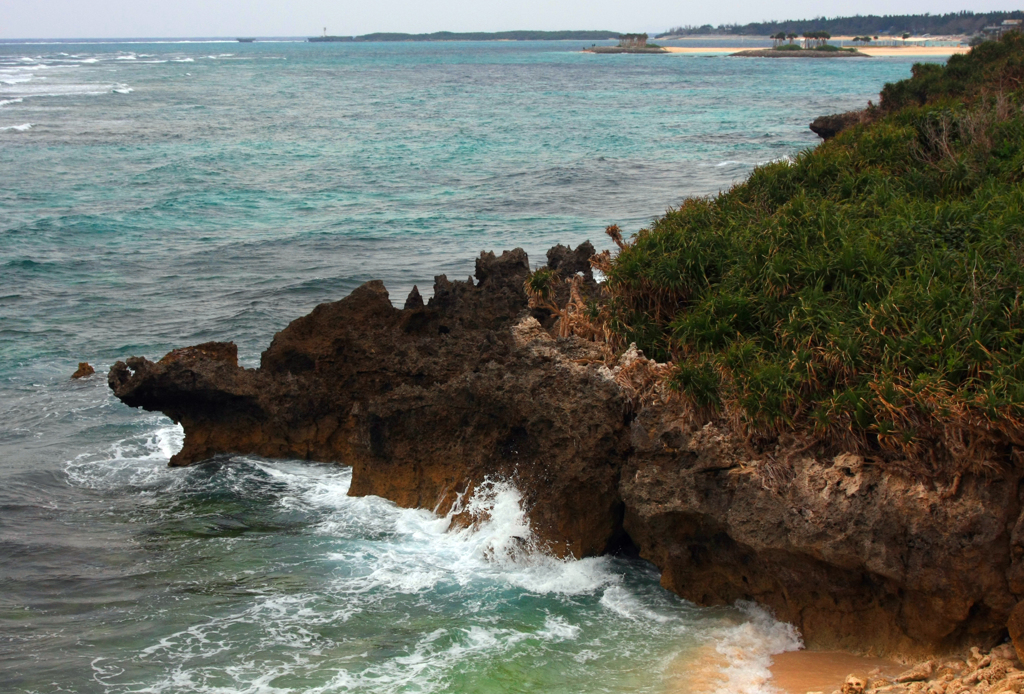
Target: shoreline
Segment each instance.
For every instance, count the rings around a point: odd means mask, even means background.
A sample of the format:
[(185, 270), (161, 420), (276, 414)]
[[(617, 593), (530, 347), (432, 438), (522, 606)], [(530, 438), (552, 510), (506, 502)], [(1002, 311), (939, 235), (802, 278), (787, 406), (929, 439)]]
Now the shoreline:
[[(901, 46), (899, 47), (857, 47), (858, 51), (866, 56), (877, 57), (901, 57), (950, 56), (968, 52), (970, 48), (961, 46), (939, 47)], [(729, 55), (752, 49), (748, 47), (681, 47), (663, 46), (664, 50), (669, 53), (680, 54), (724, 54)], [(787, 57), (802, 57), (796, 55)]]
[(771, 674), (770, 684), (785, 694), (806, 694), (810, 692), (832, 692), (841, 688), (849, 675), (853, 675), (865, 681), (879, 676), (892, 679), (907, 670), (909, 666), (887, 659), (857, 655), (841, 651), (822, 651), (801, 650), (785, 652), (771, 656), (773, 663), (768, 667)]

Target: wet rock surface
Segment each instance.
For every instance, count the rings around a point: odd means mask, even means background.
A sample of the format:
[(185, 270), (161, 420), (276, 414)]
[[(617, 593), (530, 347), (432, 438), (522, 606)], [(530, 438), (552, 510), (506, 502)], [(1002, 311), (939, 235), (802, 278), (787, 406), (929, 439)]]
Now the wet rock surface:
[[(780, 441), (774, 450), (758, 452), (717, 423), (696, 424), (650, 375), (666, 372), (631, 349), (612, 364), (603, 345), (575, 337), (559, 338), (552, 312), (530, 308), (522, 287), (530, 269), (525, 252), (482, 253), (474, 277), (464, 282), (435, 277), (433, 297), (425, 303), (416, 289), (398, 310), (381, 282), (368, 282), (340, 301), (321, 305), (277, 334), (257, 369), (241, 368), (233, 343), (207, 343), (173, 351), (156, 362), (135, 356), (112, 366), (107, 380), (117, 396), (128, 405), (165, 413), (185, 428), (185, 443), (171, 465), (189, 465), (223, 454), (250, 454), (342, 463), (353, 467), (351, 495), (378, 495), (402, 505), (446, 512), (466, 493), (489, 478), (511, 480), (518, 486), (537, 536), (557, 555), (590, 556), (632, 543), (663, 571), (661, 583), (678, 594), (704, 605), (754, 599), (799, 627), (808, 646), (911, 659), (996, 643), (1006, 635), (1007, 620), (1024, 591), (1024, 519), (1021, 515), (1021, 475), (1013, 465), (946, 483), (916, 479), (851, 455), (817, 457), (796, 442)], [(586, 261), (594, 249), (588, 244), (575, 250), (556, 246), (547, 261), (565, 277), (578, 273), (583, 291), (599, 293)]]

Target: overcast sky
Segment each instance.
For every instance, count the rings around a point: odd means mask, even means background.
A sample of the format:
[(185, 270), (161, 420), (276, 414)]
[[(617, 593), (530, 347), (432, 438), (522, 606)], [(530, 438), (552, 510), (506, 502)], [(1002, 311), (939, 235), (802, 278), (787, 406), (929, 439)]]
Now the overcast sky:
[(898, 3), (879, 0), (734, 0), (728, 3), (703, 0), (389, 0), (117, 0), (0, 0), (0, 38), (99, 38), (225, 36), (298, 36), (319, 35), (325, 26), (331, 35), (354, 35), (380, 31), (420, 33), (442, 30), (469, 31), (592, 29), (657, 32), (680, 24), (713, 24), (867, 14), (943, 13), (964, 10), (977, 12), (1020, 9), (1012, 2), (908, 0)]

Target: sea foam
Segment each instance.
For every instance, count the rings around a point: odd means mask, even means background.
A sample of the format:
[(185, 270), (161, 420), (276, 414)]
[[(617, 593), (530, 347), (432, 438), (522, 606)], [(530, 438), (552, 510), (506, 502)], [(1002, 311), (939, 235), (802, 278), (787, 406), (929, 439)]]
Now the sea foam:
[[(348, 497), (352, 471), (340, 466), (244, 457), (185, 469), (170, 469), (165, 463), (183, 444), (182, 428), (150, 416), (151, 428), (66, 464), (68, 483), (110, 495), (141, 495), (154, 510), (166, 505), (175, 523), (189, 520), (186, 498), (264, 499), (286, 516), (308, 518), (309, 553), (291, 556), (276, 551), (268, 556), (278, 574), (319, 575), (315, 587), (279, 590), (260, 589), (231, 609), (197, 619), (124, 656), (161, 673), (147, 682), (146, 692), (221, 692), (218, 662), (231, 662), (232, 691), (260, 693), (274, 680), (276, 692), (449, 692), (452, 678), (487, 672), (491, 663), (509, 663), (534, 681), (531, 662), (544, 663), (552, 683), (566, 677), (611, 691), (655, 692), (664, 686), (662, 679), (701, 679), (714, 694), (762, 694), (770, 691), (770, 655), (801, 646), (797, 632), (750, 603), (715, 618), (661, 590), (651, 568), (606, 557), (577, 560), (553, 557), (536, 536), (518, 488), (508, 480), (489, 479), (461, 497), (448, 514), (401, 508), (379, 497)], [(97, 661), (93, 672), (114, 692), (124, 663)], [(211, 538), (201, 552), (228, 552), (231, 544), (216, 545)], [(469, 525), (453, 525), (456, 516), (476, 519)], [(272, 665), (254, 654), (275, 654)], [(648, 575), (649, 586), (629, 573)]]

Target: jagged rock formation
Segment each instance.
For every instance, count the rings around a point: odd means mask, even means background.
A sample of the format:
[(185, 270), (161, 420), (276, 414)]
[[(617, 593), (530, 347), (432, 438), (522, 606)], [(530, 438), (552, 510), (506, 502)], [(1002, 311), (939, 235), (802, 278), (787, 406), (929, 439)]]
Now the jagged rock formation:
[[(671, 399), (654, 392), (643, 376), (644, 361), (631, 351), (611, 370), (599, 345), (575, 338), (553, 339), (555, 317), (545, 310), (530, 310), (522, 287), (530, 269), (524, 251), (480, 257), (474, 279), (462, 282), (436, 277), (433, 297), (425, 304), (415, 288), (402, 309), (395, 308), (381, 282), (368, 282), (341, 301), (321, 305), (277, 334), (257, 369), (240, 368), (233, 343), (209, 343), (173, 351), (156, 363), (136, 356), (113, 365), (108, 377), (111, 388), (125, 404), (165, 413), (185, 427), (185, 444), (170, 464), (187, 465), (221, 454), (251, 454), (344, 463), (353, 467), (352, 495), (379, 494), (403, 506), (448, 511), (460, 495), (489, 477), (511, 479), (520, 487), (536, 533), (554, 552), (580, 557), (604, 552), (629, 539), (663, 571), (663, 585), (703, 605), (754, 598), (800, 628), (808, 645), (907, 657), (996, 643), (1024, 587), (1024, 521), (1021, 517), (1020, 474), (1013, 465), (987, 476), (965, 476), (951, 486), (915, 479), (848, 454), (821, 459), (790, 441), (760, 452), (713, 423), (697, 425)], [(587, 262), (594, 248), (589, 243), (575, 250), (557, 246), (548, 255), (548, 265), (566, 276), (583, 272), (586, 292), (599, 293)]]
[[(353, 468), (352, 495), (380, 495), (404, 506), (448, 510), (459, 495), (489, 476), (514, 479), (522, 489), (535, 529), (556, 553), (580, 556), (600, 554), (620, 540), (622, 508), (617, 491), (619, 471), (628, 449), (628, 433), (623, 423), (623, 400), (615, 385), (594, 362), (594, 346), (575, 340), (555, 341), (529, 313), (522, 286), (529, 271), (527, 255), (519, 249), (501, 255), (483, 254), (476, 264), (476, 283), (435, 278), (434, 295), (426, 305), (415, 288), (401, 311), (393, 307), (383, 283), (368, 282), (340, 301), (321, 305), (277, 334), (257, 369), (241, 369), (233, 343), (209, 343), (171, 352), (156, 363), (137, 357), (113, 365), (108, 380), (116, 395), (128, 405), (163, 412), (185, 428), (184, 448), (170, 460), (172, 465), (188, 465), (225, 452), (345, 463)], [(587, 243), (576, 251), (553, 249), (553, 261), (568, 277), (594, 252)]]

